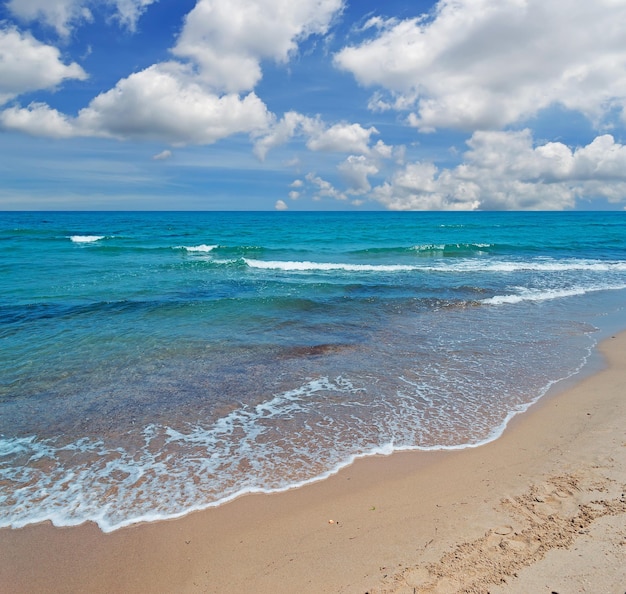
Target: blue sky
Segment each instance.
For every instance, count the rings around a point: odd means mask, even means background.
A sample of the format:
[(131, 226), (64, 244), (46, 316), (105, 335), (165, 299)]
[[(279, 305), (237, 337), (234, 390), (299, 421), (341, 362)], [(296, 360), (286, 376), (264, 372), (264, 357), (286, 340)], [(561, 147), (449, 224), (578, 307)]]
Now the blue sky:
[(495, 210), (625, 209), (626, 197), (626, 0), (388, 0), (384, 3), (363, 0), (0, 0), (0, 210), (188, 210)]

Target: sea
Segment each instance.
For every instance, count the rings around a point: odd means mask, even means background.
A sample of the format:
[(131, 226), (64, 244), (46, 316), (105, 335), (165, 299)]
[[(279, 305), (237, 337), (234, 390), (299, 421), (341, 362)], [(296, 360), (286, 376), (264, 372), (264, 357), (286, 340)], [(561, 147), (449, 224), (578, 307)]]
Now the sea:
[(136, 523), (176, 517), (221, 504), (247, 493), (280, 491), (322, 480), (361, 457), (408, 451), (472, 448), (499, 438), (510, 420), (547, 394), (598, 365), (597, 341), (626, 327), (626, 211), (616, 212), (532, 212), (415, 213), (373, 212), (0, 212), (0, 527), (21, 527), (46, 520), (63, 527), (94, 521), (105, 533)]

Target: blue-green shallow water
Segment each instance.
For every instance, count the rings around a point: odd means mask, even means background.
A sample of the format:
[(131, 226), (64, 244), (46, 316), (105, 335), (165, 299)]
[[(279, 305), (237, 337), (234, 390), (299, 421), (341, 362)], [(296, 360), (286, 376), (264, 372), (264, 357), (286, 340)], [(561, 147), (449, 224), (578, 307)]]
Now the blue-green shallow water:
[(552, 384), (581, 370), (604, 325), (621, 324), (626, 293), (626, 212), (591, 213), (0, 213), (0, 526), (19, 526), (48, 519), (61, 526), (95, 520), (105, 532), (138, 521), (171, 517), (219, 503), (246, 492), (279, 490), (323, 477), (360, 456), (397, 450), (470, 447), (498, 437), (509, 419), (542, 396)]

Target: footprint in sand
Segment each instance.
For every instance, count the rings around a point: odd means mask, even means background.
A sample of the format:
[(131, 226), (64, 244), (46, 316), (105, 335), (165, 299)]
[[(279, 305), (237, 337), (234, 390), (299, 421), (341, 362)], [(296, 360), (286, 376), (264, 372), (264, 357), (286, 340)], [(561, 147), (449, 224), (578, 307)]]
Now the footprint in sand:
[(580, 534), (595, 520), (603, 516), (626, 513), (626, 495), (620, 490), (616, 498), (608, 498), (609, 489), (606, 481), (583, 485), (575, 475), (554, 477), (539, 485), (532, 485), (526, 493), (502, 500), (502, 507), (508, 511), (512, 524), (503, 524), (491, 529), (483, 537), (459, 545), (442, 556), (437, 562), (407, 569), (394, 577), (394, 585), (383, 592), (405, 593), (413, 591), (422, 594), (446, 594), (459, 591), (488, 592), (490, 585), (498, 584), (517, 575), (518, 571), (542, 558), (551, 548), (570, 548)]
[(513, 531), (513, 527), (509, 525), (504, 525), (506, 526), (500, 526), (493, 529), (493, 533), (497, 535), (504, 536), (511, 534)]

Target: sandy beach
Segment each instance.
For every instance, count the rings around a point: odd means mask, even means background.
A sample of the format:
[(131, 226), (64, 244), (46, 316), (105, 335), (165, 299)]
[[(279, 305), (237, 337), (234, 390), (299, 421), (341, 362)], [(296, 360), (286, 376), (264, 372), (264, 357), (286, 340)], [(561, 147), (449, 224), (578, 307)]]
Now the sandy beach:
[(361, 460), (328, 480), (280, 494), (246, 496), (220, 507), (192, 514), (178, 520), (139, 525), (104, 535), (94, 524), (62, 529), (45, 524), (0, 531), (0, 591), (9, 593), (60, 592), (249, 592), (450, 593), (454, 592), (527, 593), (624, 593), (626, 584), (626, 332), (601, 344), (606, 369), (548, 397), (514, 420), (501, 438), (479, 448), (448, 452), (405, 453)]

